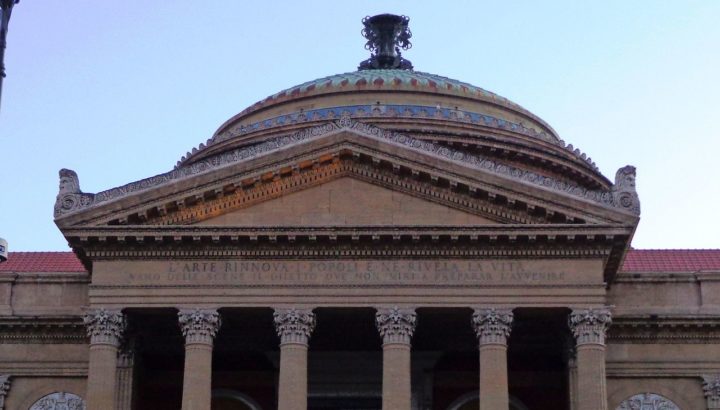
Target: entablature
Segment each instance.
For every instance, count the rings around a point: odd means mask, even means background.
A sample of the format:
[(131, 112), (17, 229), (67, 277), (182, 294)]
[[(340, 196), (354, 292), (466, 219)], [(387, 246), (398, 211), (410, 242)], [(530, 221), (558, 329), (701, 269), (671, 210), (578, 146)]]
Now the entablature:
[(605, 260), (605, 280), (609, 283), (616, 270), (633, 229), (606, 225), (494, 225), (484, 227), (448, 226), (430, 227), (404, 226), (280, 227), (160, 226), (120, 226), (68, 228), (65, 232), (70, 244), (91, 271), (93, 260), (112, 258), (214, 258), (237, 257), (281, 258), (354, 257), (366, 258), (377, 257), (428, 258), (443, 256), (467, 258), (498, 257), (507, 258), (598, 258)]
[(0, 344), (23, 344), (27, 343), (38, 344), (82, 344), (87, 343), (87, 336), (85, 327), (81, 316), (51, 316), (50, 315), (41, 317), (35, 316), (6, 316), (0, 317)]
[(608, 343), (654, 344), (675, 344), (680, 343), (697, 344), (720, 343), (720, 318), (716, 315), (679, 315), (667, 314), (663, 315), (653, 314), (646, 314), (642, 315), (617, 315), (613, 317), (613, 323), (608, 332)]

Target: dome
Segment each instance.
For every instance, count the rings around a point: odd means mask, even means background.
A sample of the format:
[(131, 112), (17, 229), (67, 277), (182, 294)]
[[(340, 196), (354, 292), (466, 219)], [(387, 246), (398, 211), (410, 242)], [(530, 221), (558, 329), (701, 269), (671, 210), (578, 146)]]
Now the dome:
[(181, 168), (230, 150), (261, 143), (269, 138), (337, 119), (342, 115), (349, 115), (352, 119), (425, 140), (483, 154), (504, 162), (577, 183), (590, 189), (609, 189), (611, 183), (601, 174), (591, 159), (571, 145), (567, 145), (546, 122), (523, 107), (505, 98), (477, 86), (442, 76), (414, 70), (410, 62), (400, 57), (399, 48), (395, 47), (395, 55), (388, 57), (390, 63), (379, 61), (382, 56), (378, 51), (356, 71), (322, 77), (278, 92), (246, 108), (222, 124), (210, 139), (191, 151), (178, 162), (177, 167)]
[[(378, 69), (376, 70), (362, 70), (328, 76), (304, 83), (276, 93), (252, 105), (223, 124), (216, 133), (213, 140), (226, 138), (234, 133), (242, 132), (244, 128), (256, 126), (253, 120), (320, 108), (328, 108), (338, 98), (326, 98), (332, 96), (344, 95), (345, 102), (360, 102), (366, 105), (409, 105), (427, 103), (429, 98), (434, 98), (435, 107), (448, 108), (458, 110), (474, 107), (486, 114), (494, 114), (509, 122), (517, 121), (532, 124), (542, 136), (558, 142), (555, 132), (541, 119), (512, 101), (479, 87), (464, 82), (433, 74), (416, 71), (397, 69)], [(326, 100), (330, 104), (317, 104)], [(379, 100), (383, 96), (385, 101)]]

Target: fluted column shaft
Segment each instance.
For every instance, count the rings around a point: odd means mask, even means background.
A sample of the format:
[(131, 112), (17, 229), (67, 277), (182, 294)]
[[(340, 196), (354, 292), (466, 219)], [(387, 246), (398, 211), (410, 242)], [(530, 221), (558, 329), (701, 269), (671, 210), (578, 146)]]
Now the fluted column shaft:
[(134, 373), (135, 351), (131, 346), (126, 346), (126, 348), (121, 350), (118, 355), (117, 370), (116, 404), (115, 410), (131, 410), (132, 406), (133, 391), (134, 385)]
[(510, 334), (513, 318), (512, 310), (490, 308), (492, 309), (476, 309), (473, 315), (472, 324), (479, 340), (479, 357), (480, 373), (479, 377), (480, 405), (480, 410), (502, 410), (509, 409), (508, 375), (507, 368), (507, 340)]
[(212, 371), (212, 356), (214, 339), (221, 325), (221, 320), (217, 310), (208, 310), (192, 309), (190, 310), (180, 310), (179, 315), (179, 322), (185, 341), (185, 356), (182, 401), (182, 410), (209, 410), (211, 405)]
[(103, 309), (87, 310), (84, 321), (90, 341), (87, 388), (87, 410), (102, 410), (115, 409), (117, 361), (118, 348), (126, 327), (126, 320), (121, 312)]
[(576, 359), (577, 373), (576, 396), (577, 410), (607, 410), (606, 370), (605, 365), (605, 338), (607, 330), (611, 322), (611, 315), (608, 308), (594, 308), (592, 309), (576, 309), (572, 311), (569, 320), (570, 329), (576, 340)]
[(310, 309), (301, 309), (292, 308), (288, 309), (276, 309), (274, 315), (274, 321), (277, 333), (281, 340), (280, 345), (280, 368), (278, 392), (278, 410), (307, 410), (308, 352), (309, 339), (315, 326), (315, 316)]
[(383, 361), (382, 410), (411, 410), (411, 339), (416, 326), (416, 314), (414, 309), (401, 309), (397, 307), (379, 308), (376, 315), (376, 324), (383, 341)]
[(569, 410), (577, 410), (577, 362), (575, 348), (573, 347), (569, 353), (570, 357), (568, 359), (568, 386), (569, 406)]

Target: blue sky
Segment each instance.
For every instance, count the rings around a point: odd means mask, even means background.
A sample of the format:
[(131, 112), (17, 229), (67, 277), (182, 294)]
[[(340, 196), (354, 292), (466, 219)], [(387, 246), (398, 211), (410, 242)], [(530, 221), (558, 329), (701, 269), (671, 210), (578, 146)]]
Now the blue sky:
[(10, 250), (68, 250), (66, 243), (51, 220), (60, 167), (77, 170), (83, 191), (96, 192), (170, 170), (184, 153), (209, 138), (220, 124), (252, 103), (280, 90), (319, 77), (352, 70), (367, 56), (360, 33), (363, 16), (386, 12), (409, 15), (414, 47), (403, 54), (420, 70), (459, 79), (487, 89), (519, 103), (550, 123), (564, 140), (585, 151), (611, 180), (617, 168), (630, 163), (638, 168), (637, 184), (642, 204), (642, 220), (632, 245), (638, 248), (720, 248), (717, 211), (720, 200), (717, 160), (720, 140), (720, 1), (493, 1), (422, 2), (408, 1), (329, 2), (161, 1), (144, 2), (77, 0), (72, 2), (24, 0), (13, 11), (6, 54), (7, 71), (0, 114), (0, 158), (4, 184), (0, 197), (0, 235), (10, 241)]

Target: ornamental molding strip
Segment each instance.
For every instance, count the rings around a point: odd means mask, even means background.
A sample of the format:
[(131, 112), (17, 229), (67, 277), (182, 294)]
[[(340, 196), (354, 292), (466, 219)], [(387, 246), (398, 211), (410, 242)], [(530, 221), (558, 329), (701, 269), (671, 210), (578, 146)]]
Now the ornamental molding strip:
[(475, 310), (472, 317), (471, 323), (479, 340), (480, 345), (498, 344), (503, 345), (507, 345), (507, 341), (510, 335), (514, 316), (511, 309), (480, 308)]
[(417, 321), (417, 316), (415, 310), (411, 308), (401, 308), (394, 306), (389, 308), (383, 307), (377, 309), (376, 318), (376, 325), (381, 337), (383, 338), (383, 345), (390, 344), (405, 344), (409, 345), (415, 330)]
[(277, 333), (281, 340), (281, 345), (292, 344), (299, 344), (307, 346), (311, 335), (316, 325), (316, 319), (314, 314), (311, 309), (303, 309), (291, 308), (289, 309), (275, 309), (273, 319)]
[(11, 384), (10, 375), (0, 375), (0, 410), (5, 410), (5, 399), (9, 391)]
[(31, 343), (34, 344), (87, 344), (87, 329), (83, 323), (82, 318), (78, 317), (66, 318), (46, 320), (35, 318), (30, 319), (26, 318), (7, 318), (0, 321), (0, 343), (23, 344)]
[(673, 402), (664, 396), (654, 393), (643, 393), (632, 396), (620, 403), (616, 410), (680, 410), (680, 408)]
[(124, 333), (127, 326), (125, 316), (119, 311), (101, 308), (87, 311), (84, 316), (83, 321), (87, 329), (87, 333), (90, 340), (90, 345), (101, 344), (106, 344), (119, 347)]
[(347, 112), (343, 112), (339, 120), (304, 129), (291, 134), (270, 138), (263, 142), (246, 147), (231, 150), (175, 169), (171, 171), (94, 194), (84, 193), (80, 190), (79, 179), (74, 171), (64, 169), (60, 171), (60, 184), (55, 206), (55, 219), (69, 214), (155, 187), (171, 183), (195, 175), (202, 174), (259, 157), (283, 148), (343, 131), (352, 131), (361, 135), (386, 142), (454, 162), (526, 184), (563, 193), (608, 207), (612, 207), (638, 215), (640, 206), (635, 192), (634, 167), (624, 167), (617, 173), (621, 184), (610, 191), (588, 189), (578, 185), (505, 164), (477, 154), (469, 153), (353, 120)]
[[(468, 191), (459, 192), (450, 187), (440, 183), (440, 176), (434, 180), (426, 181), (414, 176), (402, 176), (395, 172), (351, 158), (341, 158), (330, 163), (307, 168), (290, 174), (278, 174), (278, 178), (264, 183), (243, 186), (243, 180), (253, 179), (237, 176), (226, 182), (242, 187), (231, 193), (225, 192), (211, 199), (204, 198), (191, 205), (169, 212), (165, 208), (155, 216), (149, 216), (148, 208), (141, 206), (124, 210), (132, 216), (137, 209), (144, 225), (178, 225), (197, 222), (217, 215), (218, 212), (230, 212), (252, 206), (276, 198), (281, 195), (297, 192), (341, 178), (350, 178), (440, 204), (500, 222), (529, 224), (534, 223), (551, 223), (549, 214), (537, 215), (525, 210), (514, 209), (506, 205), (497, 203), (491, 198), (475, 196), (474, 192), (492, 188), (479, 184), (468, 185)], [(578, 221), (597, 222), (599, 218), (589, 213), (576, 211), (563, 213), (566, 217)], [(342, 144), (329, 150), (336, 154), (352, 148), (350, 144)], [(98, 218), (87, 222), (97, 224), (107, 224), (108, 218)], [(202, 196), (203, 189), (199, 189), (195, 197), (191, 192), (183, 195), (189, 198)], [(521, 202), (532, 200), (521, 194), (515, 194)], [(503, 195), (511, 195), (503, 190)]]
[[(569, 250), (550, 245), (539, 249), (534, 249), (530, 246), (514, 247), (509, 244), (499, 244), (495, 245), (467, 235), (459, 236), (458, 242), (433, 242), (438, 235), (417, 235), (408, 239), (400, 238), (394, 249), (390, 249), (382, 242), (374, 243), (372, 238), (364, 240), (347, 237), (327, 235), (313, 235), (311, 233), (300, 236), (292, 235), (277, 235), (273, 240), (269, 237), (252, 239), (243, 242), (230, 240), (216, 246), (203, 249), (166, 250), (157, 248), (124, 250), (110, 249), (88, 250), (87, 255), (95, 260), (108, 260), (127, 257), (145, 260), (155, 260), (159, 257), (192, 258), (221, 257), (264, 260), (295, 258), (307, 259), (349, 257), (369, 258), (378, 257), (422, 258), (433, 257), (491, 257), (527, 259), (534, 258), (554, 259), (608, 257), (609, 251), (605, 249), (590, 247)], [(312, 244), (319, 239), (326, 239), (340, 245), (350, 242), (356, 245), (351, 249), (320, 249)], [(273, 242), (285, 238), (296, 242), (275, 247)], [(0, 341), (12, 336), (4, 334), (0, 326)], [(244, 249), (238, 246), (252, 244), (256, 245)], [(80, 338), (84, 344), (85, 337), (83, 333)], [(467, 239), (467, 243), (459, 242)]]
[(84, 401), (81, 397), (71, 393), (65, 392), (56, 392), (43, 397), (32, 405), (29, 410), (86, 410), (86, 405)]
[(720, 373), (712, 375), (703, 375), (703, 389), (707, 402), (707, 406), (708, 410), (715, 410), (720, 409)]
[(574, 157), (583, 161), (594, 170), (599, 171), (597, 165), (585, 154), (571, 144), (567, 145), (561, 140), (551, 134), (531, 128), (526, 127), (523, 123), (516, 123), (486, 114), (446, 107), (429, 106), (406, 104), (366, 104), (362, 105), (343, 106), (311, 109), (286, 114), (252, 123), (238, 125), (208, 140), (207, 144), (200, 144), (199, 149), (189, 152), (179, 160), (177, 165), (181, 165), (192, 157), (192, 155), (207, 147), (213, 146), (227, 140), (259, 131), (265, 131), (289, 125), (326, 121), (338, 118), (346, 111), (354, 119), (382, 119), (386, 118), (399, 119), (411, 118), (417, 120), (439, 120), (453, 123), (478, 125), (482, 127), (502, 131), (510, 131), (534, 138), (563, 148)]
[(569, 326), (578, 346), (582, 345), (593, 344), (605, 345), (607, 331), (612, 321), (612, 316), (608, 306), (603, 308), (574, 309), (569, 316)]
[(179, 323), (182, 333), (185, 338), (187, 344), (207, 344), (212, 345), (215, 337), (220, 329), (221, 323), (221, 319), (219, 313), (215, 309), (207, 310), (197, 309), (188, 309), (180, 310), (178, 314)]
[(678, 343), (689, 344), (715, 344), (720, 343), (720, 318), (699, 317), (691, 316), (661, 316), (649, 323), (645, 316), (620, 316), (616, 313), (612, 325), (607, 334), (607, 340), (623, 343), (636, 343), (645, 344), (649, 342), (657, 344), (674, 344)]

